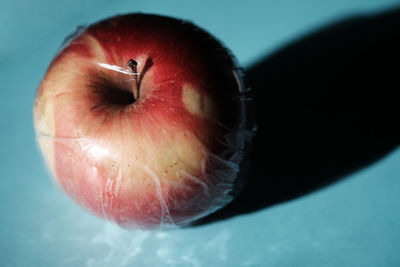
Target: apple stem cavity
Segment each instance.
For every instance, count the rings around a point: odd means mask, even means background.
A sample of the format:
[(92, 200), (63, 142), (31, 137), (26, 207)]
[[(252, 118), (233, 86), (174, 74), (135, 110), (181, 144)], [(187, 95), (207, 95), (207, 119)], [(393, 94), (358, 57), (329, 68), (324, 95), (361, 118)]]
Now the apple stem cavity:
[(140, 88), (139, 83), (137, 68), (138, 63), (135, 61), (136, 60), (130, 59), (127, 64), (127, 65), (130, 69), (132, 72), (134, 76), (134, 80), (135, 80), (133, 87), (134, 87), (133, 90), (134, 99), (137, 100), (139, 97)]

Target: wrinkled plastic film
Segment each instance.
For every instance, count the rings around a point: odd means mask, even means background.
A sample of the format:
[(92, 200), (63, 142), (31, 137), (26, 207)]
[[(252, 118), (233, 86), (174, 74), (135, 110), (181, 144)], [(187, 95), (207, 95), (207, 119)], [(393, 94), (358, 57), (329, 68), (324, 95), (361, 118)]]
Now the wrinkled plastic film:
[[(92, 27), (87, 30), (80, 28), (77, 36), (71, 38), (54, 60), (40, 86), (35, 104), (35, 125), (38, 142), (55, 182), (84, 209), (102, 218), (115, 222), (124, 228), (168, 228), (186, 225), (223, 207), (235, 197), (234, 191), (238, 184), (241, 165), (248, 151), (255, 130), (249, 109), (251, 105), (250, 90), (243, 85), (241, 72), (234, 63), (229, 70), (224, 70), (222, 77), (237, 92), (221, 93), (206, 90), (226, 90), (219, 87), (225, 81), (210, 82), (214, 76), (190, 79), (190, 66), (181, 72), (171, 67), (168, 73), (157, 75), (165, 64), (160, 57), (143, 53), (144, 57), (133, 56), (138, 62), (138, 72), (134, 74), (127, 64), (129, 57), (117, 54), (118, 50), (111, 54), (104, 48), (108, 45)], [(143, 89), (138, 99), (132, 99), (132, 84), (136, 82), (135, 75), (139, 75)], [(226, 50), (220, 50), (221, 57), (232, 57)], [(144, 73), (143, 68), (151, 60), (150, 68)], [(202, 89), (208, 83), (212, 89)], [(182, 79), (188, 72), (188, 81)]]

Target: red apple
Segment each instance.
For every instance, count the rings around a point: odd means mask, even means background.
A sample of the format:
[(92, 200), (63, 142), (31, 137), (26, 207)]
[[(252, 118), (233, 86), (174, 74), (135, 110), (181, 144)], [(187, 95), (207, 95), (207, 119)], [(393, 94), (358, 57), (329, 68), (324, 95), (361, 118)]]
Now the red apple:
[(40, 147), (55, 179), (67, 193), (86, 209), (99, 216), (116, 222), (123, 227), (136, 227), (149, 228), (187, 224), (224, 206), (232, 200), (232, 190), (237, 186), (239, 169), (251, 136), (249, 116), (247, 110), (248, 101), (244, 96), (245, 92), (232, 56), (217, 40), (191, 23), (158, 15), (131, 14), (115, 17), (96, 23), (77, 36), (55, 57), (39, 87), (34, 107), (34, 121)]

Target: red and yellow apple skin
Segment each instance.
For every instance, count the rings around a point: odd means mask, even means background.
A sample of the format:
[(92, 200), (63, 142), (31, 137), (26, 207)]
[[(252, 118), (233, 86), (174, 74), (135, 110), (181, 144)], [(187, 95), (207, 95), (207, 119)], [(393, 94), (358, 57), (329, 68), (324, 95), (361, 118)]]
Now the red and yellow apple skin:
[[(34, 107), (34, 120), (38, 141), (47, 163), (55, 179), (67, 193), (86, 209), (99, 216), (114, 221), (124, 227), (154, 228), (187, 224), (224, 206), (232, 200), (232, 191), (237, 183), (239, 167), (248, 143), (248, 121), (246, 111), (247, 102), (242, 97), (242, 86), (231, 55), (210, 35), (190, 23), (162, 16), (139, 14), (131, 14), (116, 17), (94, 24), (67, 44), (52, 62), (38, 90)], [(139, 80), (139, 97), (134, 101), (132, 94), (136, 95), (134, 74), (126, 65), (131, 58), (136, 61)]]

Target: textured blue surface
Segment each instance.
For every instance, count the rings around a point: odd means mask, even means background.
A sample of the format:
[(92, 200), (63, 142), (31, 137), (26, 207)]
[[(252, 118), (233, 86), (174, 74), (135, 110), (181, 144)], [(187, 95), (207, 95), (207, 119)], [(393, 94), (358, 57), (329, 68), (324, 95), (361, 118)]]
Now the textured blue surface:
[(85, 213), (55, 187), (45, 169), (35, 143), (32, 122), (32, 106), (36, 89), (49, 63), (65, 36), (73, 32), (77, 25), (88, 24), (108, 16), (136, 11), (164, 14), (188, 19), (206, 29), (223, 41), (235, 54), (242, 65), (248, 66), (258, 58), (313, 30), (350, 15), (379, 12), (394, 6), (400, 1), (378, 0), (347, 0), (325, 1), (310, 0), (252, 1), (101, 1), (63, 1), (1, 0), (0, 5), (0, 165), (0, 266), (240, 266), (400, 266), (400, 150), (396, 150), (384, 158), (333, 185), (294, 200), (249, 214), (195, 228), (165, 232), (125, 231)]

